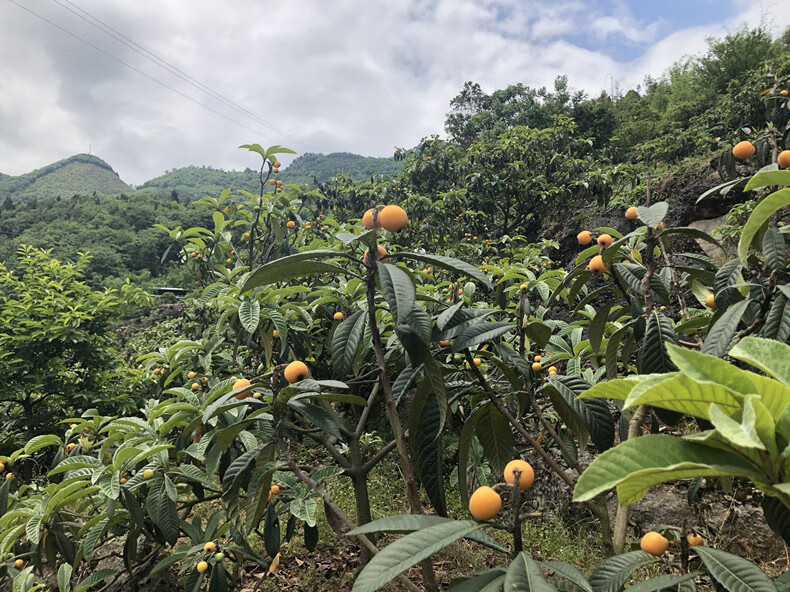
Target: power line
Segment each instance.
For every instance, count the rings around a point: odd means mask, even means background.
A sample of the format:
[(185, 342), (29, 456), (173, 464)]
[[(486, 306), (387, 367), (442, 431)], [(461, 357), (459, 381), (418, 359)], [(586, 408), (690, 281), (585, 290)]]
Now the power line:
[(208, 106), (180, 91), (153, 77), (141, 70), (84, 39), (78, 35), (22, 5), (15, 0), (7, 0), (11, 3), (22, 9), (59, 30), (71, 36), (111, 59), (119, 63), (161, 86), (233, 123), (263, 137), (268, 137), (266, 134), (232, 118)]
[(279, 134), (300, 143), (305, 144), (301, 139), (289, 133), (261, 118), (252, 112), (199, 81), (152, 51), (141, 45), (92, 14), (69, 0), (62, 0), (75, 9), (65, 5), (59, 0), (52, 1), (143, 57), (194, 87), (258, 123)]

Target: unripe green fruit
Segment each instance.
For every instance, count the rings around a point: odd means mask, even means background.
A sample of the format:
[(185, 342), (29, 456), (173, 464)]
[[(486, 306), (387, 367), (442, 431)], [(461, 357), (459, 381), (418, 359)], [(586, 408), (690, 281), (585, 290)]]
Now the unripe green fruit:
[(144, 480), (148, 480), (152, 478), (154, 474), (154, 470), (148, 469), (143, 472), (143, 478)]
[(225, 556), (225, 554), (221, 552), (220, 552), (215, 555), (215, 559), (216, 561), (220, 561), (224, 560)]

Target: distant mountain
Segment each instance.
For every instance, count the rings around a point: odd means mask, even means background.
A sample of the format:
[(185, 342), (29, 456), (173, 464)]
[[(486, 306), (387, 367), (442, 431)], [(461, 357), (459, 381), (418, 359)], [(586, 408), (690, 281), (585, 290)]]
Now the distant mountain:
[(132, 192), (132, 188), (122, 181), (110, 165), (98, 157), (86, 154), (79, 154), (16, 177), (0, 174), (0, 204), (8, 198), (17, 202), (37, 199), (66, 198), (76, 194), (85, 195), (113, 195)]
[[(0, 206), (8, 198), (17, 203), (36, 199), (45, 200), (60, 197), (65, 199), (74, 195), (136, 195), (173, 197), (183, 201), (199, 199), (206, 195), (217, 196), (226, 188), (256, 192), (260, 190), (259, 172), (249, 168), (243, 171), (226, 171), (205, 166), (191, 166), (172, 170), (147, 182), (135, 189), (123, 182), (109, 164), (94, 155), (79, 154), (22, 175), (10, 176), (0, 173)], [(402, 163), (389, 158), (366, 157), (349, 153), (316, 154), (307, 153), (297, 158), (276, 176), (287, 184), (313, 184), (344, 173), (355, 180), (365, 180), (376, 174), (393, 175), (401, 171)]]
[[(170, 195), (174, 192), (179, 199), (195, 200), (207, 195), (216, 196), (227, 188), (234, 190), (244, 190), (257, 193), (260, 189), (259, 171), (248, 168), (243, 171), (226, 171), (209, 167), (191, 166), (172, 170), (139, 186), (136, 192), (148, 195)], [(275, 176), (287, 184), (312, 184), (316, 181), (323, 181), (331, 177), (343, 174), (357, 180), (364, 180), (375, 174), (394, 175), (401, 171), (402, 163), (389, 158), (367, 157), (345, 152), (341, 153), (321, 154), (307, 153), (299, 157)]]

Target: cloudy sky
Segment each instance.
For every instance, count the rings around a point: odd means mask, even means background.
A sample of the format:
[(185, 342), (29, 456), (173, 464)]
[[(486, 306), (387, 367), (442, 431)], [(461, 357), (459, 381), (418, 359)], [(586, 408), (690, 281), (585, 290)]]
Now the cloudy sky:
[[(449, 101), (469, 79), (490, 91), (519, 81), (532, 86), (550, 85), (557, 74), (568, 74), (571, 86), (597, 94), (602, 89), (635, 87), (647, 73), (657, 77), (679, 57), (704, 51), (706, 36), (725, 34), (743, 24), (765, 24), (779, 35), (790, 23), (790, 1), (777, 0), (479, 0), (0, 0), (0, 173), (20, 174), (68, 156), (90, 150), (110, 163), (128, 183), (139, 184), (170, 169), (193, 164), (235, 169), (256, 165), (253, 155), (235, 148), (241, 143), (282, 144), (300, 153), (346, 151), (379, 156), (391, 156), (394, 146), (410, 146), (429, 133), (441, 133)], [(175, 73), (146, 58), (146, 49), (177, 69)], [(92, 17), (111, 28), (115, 39), (101, 31)]]

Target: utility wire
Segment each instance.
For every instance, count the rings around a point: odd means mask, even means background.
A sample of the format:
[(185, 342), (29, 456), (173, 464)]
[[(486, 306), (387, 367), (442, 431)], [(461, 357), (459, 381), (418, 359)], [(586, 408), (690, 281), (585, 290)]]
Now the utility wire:
[(274, 132), (305, 145), (304, 141), (261, 118), (252, 112), (199, 81), (152, 51), (141, 45), (73, 2), (69, 0), (52, 0), (57, 4), (130, 49), (194, 87)]
[(71, 36), (113, 60), (121, 64), (165, 88), (194, 103), (237, 125), (263, 137), (271, 138), (262, 132), (232, 118), (227, 116), (221, 112), (210, 107), (182, 92), (153, 77), (141, 70), (95, 45), (76, 34), (28, 8), (24, 6), (15, 0), (7, 0), (13, 4), (61, 31)]

